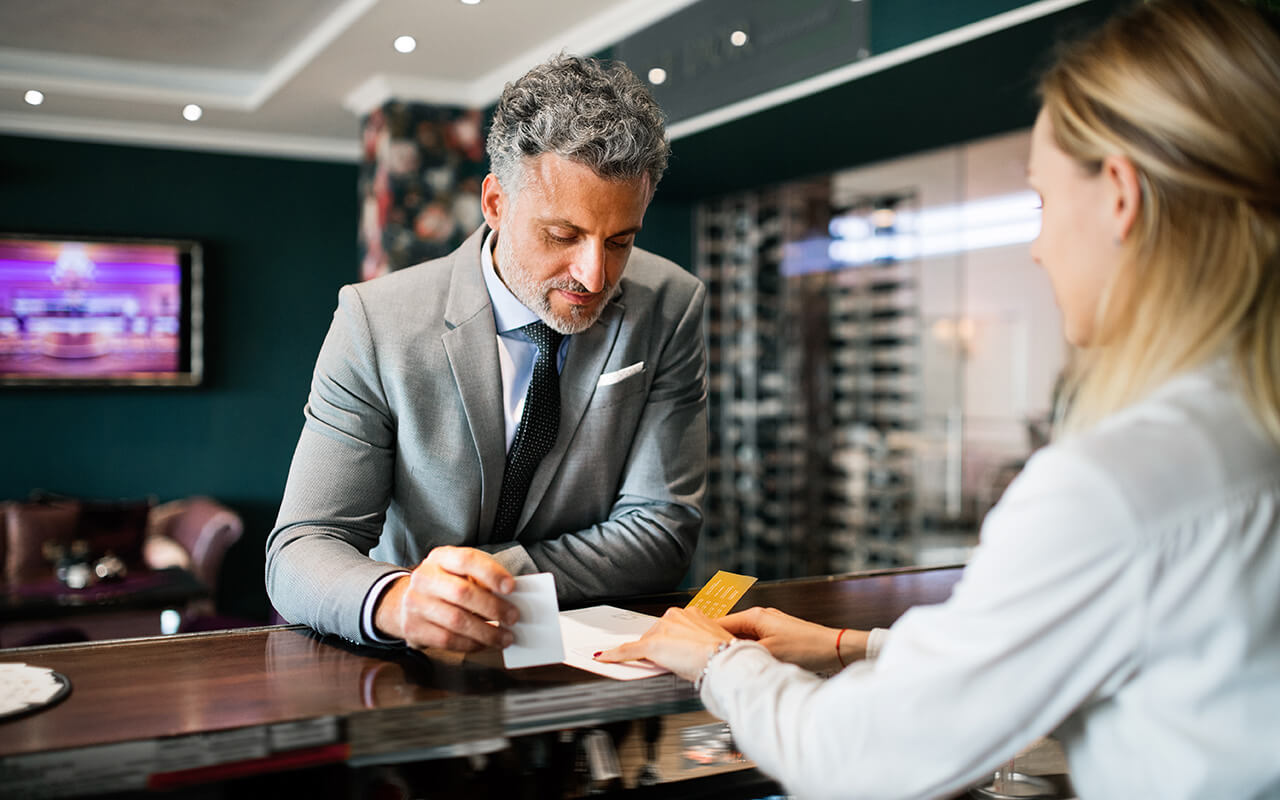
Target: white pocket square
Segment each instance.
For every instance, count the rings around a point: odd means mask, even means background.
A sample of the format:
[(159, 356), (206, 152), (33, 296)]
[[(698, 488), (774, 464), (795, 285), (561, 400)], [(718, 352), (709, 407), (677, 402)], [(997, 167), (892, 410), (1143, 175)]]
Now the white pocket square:
[(615, 371), (602, 374), (597, 383), (598, 387), (608, 386), (619, 382), (627, 378), (644, 370), (644, 362), (638, 362)]

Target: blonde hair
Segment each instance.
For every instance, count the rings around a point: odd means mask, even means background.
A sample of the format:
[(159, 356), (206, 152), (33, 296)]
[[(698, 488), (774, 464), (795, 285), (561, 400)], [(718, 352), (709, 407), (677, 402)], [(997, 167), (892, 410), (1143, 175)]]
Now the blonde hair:
[(1141, 193), (1140, 212), (1125, 242), (1125, 266), (1116, 272), (1097, 311), (1095, 347), (1078, 354), (1064, 429), (1077, 431), (1134, 402), (1176, 374), (1228, 353), (1249, 407), (1272, 438), (1280, 444), (1280, 62), (1280, 22), (1238, 0), (1153, 0), (1117, 17), (1089, 37), (1067, 47), (1041, 81), (1040, 93), (1059, 148), (1095, 173), (1107, 155), (1122, 154), (1136, 166)]

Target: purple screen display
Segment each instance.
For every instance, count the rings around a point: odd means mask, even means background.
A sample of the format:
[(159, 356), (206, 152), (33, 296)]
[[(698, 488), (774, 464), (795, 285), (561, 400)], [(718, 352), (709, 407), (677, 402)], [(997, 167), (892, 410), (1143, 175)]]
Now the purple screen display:
[(0, 378), (108, 379), (155, 377), (177, 373), (181, 366), (182, 276), (179, 247), (167, 244), (87, 242), (0, 238)]

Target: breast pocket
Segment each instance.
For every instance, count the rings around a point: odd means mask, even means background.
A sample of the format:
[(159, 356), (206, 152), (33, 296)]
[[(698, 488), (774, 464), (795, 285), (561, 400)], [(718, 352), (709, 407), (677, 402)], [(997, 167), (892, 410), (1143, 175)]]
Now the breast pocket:
[(636, 395), (643, 393), (647, 386), (647, 372), (642, 370), (606, 385), (597, 385), (593, 394), (589, 407), (591, 409), (611, 407), (619, 404)]

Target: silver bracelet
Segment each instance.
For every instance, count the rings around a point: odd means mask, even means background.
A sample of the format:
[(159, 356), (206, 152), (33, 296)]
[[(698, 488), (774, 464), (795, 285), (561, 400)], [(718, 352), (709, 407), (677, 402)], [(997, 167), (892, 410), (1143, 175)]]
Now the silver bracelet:
[(714, 650), (709, 655), (703, 669), (693, 682), (693, 687), (696, 692), (700, 692), (703, 683), (707, 675), (712, 660), (722, 652), (741, 640), (734, 638), (729, 640), (720, 642)]

